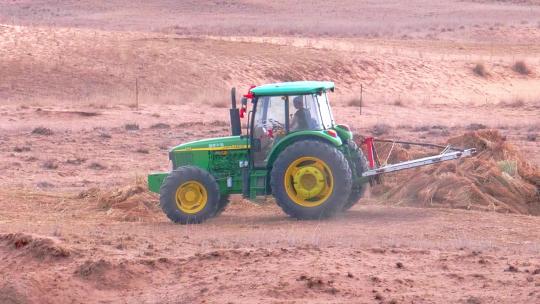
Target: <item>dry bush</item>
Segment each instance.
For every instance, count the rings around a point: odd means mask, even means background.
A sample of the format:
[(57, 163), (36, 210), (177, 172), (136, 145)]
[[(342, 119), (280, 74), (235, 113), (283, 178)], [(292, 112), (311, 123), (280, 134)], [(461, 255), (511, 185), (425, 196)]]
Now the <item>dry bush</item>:
[(125, 124), (125, 126), (124, 126), (126, 130), (131, 131), (139, 130), (140, 128), (138, 124), (134, 123), (127, 123), (129, 124)]
[(352, 107), (359, 107), (364, 105), (362, 99), (356, 97), (351, 99), (347, 102), (347, 106)]
[(135, 152), (142, 154), (149, 154), (149, 150), (145, 148), (138, 148)]
[(51, 159), (47, 160), (42, 164), (43, 168), (53, 170), (58, 168), (58, 165), (56, 161)]
[(426, 132), (430, 130), (430, 126), (426, 125), (422, 125), (424, 126), (418, 126), (413, 128), (412, 131), (415, 132)]
[(213, 106), (211, 107), (222, 108), (227, 108), (229, 104), (230, 103), (226, 100), (218, 99), (219, 100), (215, 100), (210, 103)]
[(528, 75), (532, 73), (531, 69), (528, 66), (524, 61), (520, 60), (520, 61), (515, 62), (513, 66), (512, 65), (512, 70), (522, 75)]
[(511, 101), (501, 101), (499, 104), (499, 106), (511, 108), (518, 108), (523, 107), (525, 106), (525, 102), (524, 100), (520, 98), (517, 98)]
[(377, 123), (372, 127), (371, 132), (374, 136), (379, 136), (384, 135), (389, 133), (392, 128), (392, 127), (387, 124), (383, 123)]
[(16, 152), (20, 153), (21, 152), (27, 152), (31, 150), (32, 149), (28, 146), (18, 146), (14, 147), (13, 151)]
[(399, 98), (395, 100), (393, 104), (395, 106), (401, 107), (405, 107), (405, 105), (404, 101), (400, 98)]
[(32, 134), (42, 135), (47, 136), (53, 135), (54, 134), (52, 130), (48, 128), (44, 127), (38, 127), (34, 129), (33, 128)]
[(528, 133), (526, 137), (527, 141), (529, 141), (533, 142), (537, 140), (537, 134), (532, 133)]
[(477, 123), (471, 123), (465, 128), (468, 130), (473, 131), (478, 130), (487, 129), (487, 126), (483, 124)]
[(473, 69), (473, 72), (477, 75), (483, 77), (487, 77), (488, 75), (488, 73), (486, 69), (484, 64), (482, 63), (477, 63)]
[(109, 139), (113, 137), (108, 133), (103, 132), (98, 135), (102, 138)]
[(96, 170), (101, 170), (106, 169), (106, 166), (98, 162), (92, 162), (88, 167), (88, 168)]
[(165, 123), (158, 123), (154, 124), (149, 128), (154, 129), (169, 129), (170, 127), (170, 125)]

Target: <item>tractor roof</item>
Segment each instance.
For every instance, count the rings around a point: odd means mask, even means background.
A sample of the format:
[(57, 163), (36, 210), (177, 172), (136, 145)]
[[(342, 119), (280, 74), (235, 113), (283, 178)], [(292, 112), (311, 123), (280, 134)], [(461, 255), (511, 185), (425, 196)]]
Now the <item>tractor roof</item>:
[(268, 84), (258, 86), (250, 90), (252, 93), (259, 96), (270, 96), (291, 95), (295, 95), (310, 94), (334, 89), (334, 83), (327, 81), (299, 81), (295, 82), (288, 82)]

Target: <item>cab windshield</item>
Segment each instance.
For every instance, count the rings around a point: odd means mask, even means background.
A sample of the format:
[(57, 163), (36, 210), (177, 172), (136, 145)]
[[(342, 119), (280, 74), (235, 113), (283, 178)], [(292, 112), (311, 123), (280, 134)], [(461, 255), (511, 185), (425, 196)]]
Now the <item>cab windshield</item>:
[(326, 93), (322, 93), (321, 95), (316, 94), (293, 96), (289, 96), (289, 116), (290, 126), (289, 128), (291, 132), (303, 130), (319, 130), (331, 128), (333, 125), (333, 119), (327, 97)]

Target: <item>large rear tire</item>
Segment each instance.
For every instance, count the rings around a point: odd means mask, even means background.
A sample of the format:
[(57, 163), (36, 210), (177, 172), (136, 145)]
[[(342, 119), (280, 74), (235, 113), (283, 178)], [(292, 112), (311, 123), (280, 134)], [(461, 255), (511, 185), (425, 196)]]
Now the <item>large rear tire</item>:
[[(363, 152), (357, 145), (354, 141), (350, 140), (348, 143), (353, 165), (352, 168), (356, 174), (356, 176), (361, 176), (363, 172), (369, 170), (368, 162)], [(344, 205), (343, 210), (345, 211), (349, 209), (357, 203), (363, 196), (368, 187), (368, 183), (364, 183), (359, 185), (353, 185), (350, 195), (346, 204)]]
[(348, 162), (341, 151), (326, 143), (315, 140), (302, 140), (292, 144), (280, 153), (272, 168), (271, 177), (271, 185), (273, 194), (279, 206), (290, 216), (299, 219), (319, 219), (331, 216), (342, 209), (350, 195), (352, 182), (351, 177), (351, 171)]
[(187, 224), (200, 223), (209, 218), (215, 215), (220, 201), (220, 194), (218, 185), (213, 176), (206, 171), (194, 166), (183, 166), (174, 170), (168, 175), (160, 189), (160, 205), (165, 214), (175, 223)]

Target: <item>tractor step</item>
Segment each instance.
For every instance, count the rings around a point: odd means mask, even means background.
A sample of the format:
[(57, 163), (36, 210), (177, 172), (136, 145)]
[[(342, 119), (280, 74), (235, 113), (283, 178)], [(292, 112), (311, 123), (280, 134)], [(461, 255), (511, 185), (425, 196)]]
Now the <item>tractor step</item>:
[(444, 152), (438, 155), (402, 162), (400, 163), (387, 165), (382, 167), (376, 168), (363, 172), (361, 176), (366, 177), (374, 176), (386, 173), (409, 169), (413, 168), (437, 163), (471, 156), (476, 153), (476, 149), (468, 149), (460, 151)]

